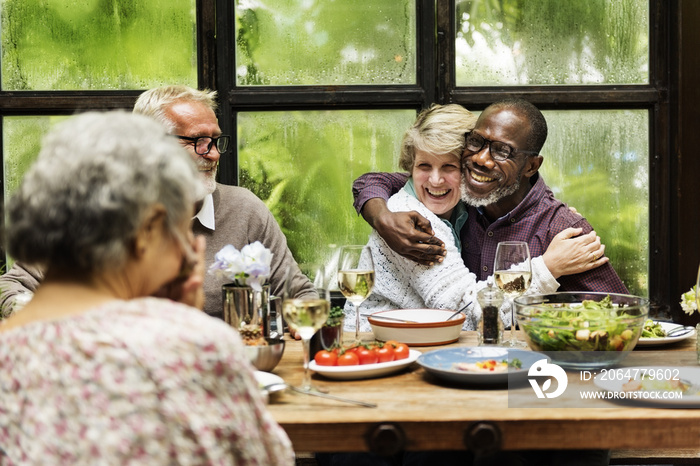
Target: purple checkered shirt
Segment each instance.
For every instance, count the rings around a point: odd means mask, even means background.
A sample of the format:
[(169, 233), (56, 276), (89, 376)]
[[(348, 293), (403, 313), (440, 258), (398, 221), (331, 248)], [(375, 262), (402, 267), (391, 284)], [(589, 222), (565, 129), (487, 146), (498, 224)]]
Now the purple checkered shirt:
[[(517, 207), (503, 217), (491, 223), (479, 209), (468, 206), (469, 217), (461, 231), (462, 255), (465, 264), (480, 280), (484, 280), (492, 274), (497, 244), (502, 241), (527, 241), (532, 258), (543, 254), (555, 235), (568, 227), (583, 228), (583, 234), (593, 231), (591, 225), (581, 216), (570, 211), (565, 204), (557, 200), (540, 175), (536, 174), (531, 180), (534, 184), (525, 198)], [(610, 264), (608, 263), (584, 273), (559, 277), (560, 291), (591, 291), (628, 294), (628, 291)], [(354, 206), (359, 213), (364, 205), (369, 199), (377, 197), (387, 199), (405, 184), (408, 175), (403, 173), (368, 173), (358, 178), (353, 184)]]

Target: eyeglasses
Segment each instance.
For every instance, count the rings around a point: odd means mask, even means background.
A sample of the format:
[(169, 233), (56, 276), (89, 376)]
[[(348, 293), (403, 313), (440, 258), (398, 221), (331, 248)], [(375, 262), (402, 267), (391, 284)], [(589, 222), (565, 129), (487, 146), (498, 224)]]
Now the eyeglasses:
[(471, 152), (476, 153), (480, 151), (488, 144), (490, 153), (492, 158), (497, 161), (504, 161), (512, 157), (517, 152), (528, 154), (538, 154), (538, 151), (528, 151), (516, 149), (503, 142), (489, 140), (474, 132), (465, 132), (465, 148)]
[(220, 154), (224, 154), (228, 148), (230, 140), (230, 136), (226, 135), (222, 135), (217, 138), (207, 137), (187, 137), (176, 135), (177, 138), (188, 141), (194, 145), (195, 152), (199, 155), (205, 155), (209, 153), (213, 145), (216, 144), (217, 149)]

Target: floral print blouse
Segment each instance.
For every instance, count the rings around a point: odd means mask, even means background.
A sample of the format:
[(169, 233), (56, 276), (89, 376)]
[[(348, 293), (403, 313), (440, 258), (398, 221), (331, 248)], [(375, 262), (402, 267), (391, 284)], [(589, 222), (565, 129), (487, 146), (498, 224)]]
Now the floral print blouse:
[(158, 298), (144, 298), (128, 301), (114, 301), (79, 315), (32, 323), (0, 333), (0, 465), (46, 464), (59, 465), (141, 464), (158, 465), (261, 465), (294, 464), (294, 455), (289, 439), (266, 409), (238, 334), (225, 323), (187, 306)]

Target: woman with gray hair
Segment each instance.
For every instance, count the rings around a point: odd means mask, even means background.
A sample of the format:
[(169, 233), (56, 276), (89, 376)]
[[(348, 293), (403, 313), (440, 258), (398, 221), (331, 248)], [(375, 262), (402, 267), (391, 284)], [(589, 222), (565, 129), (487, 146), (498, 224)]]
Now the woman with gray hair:
[[(381, 310), (421, 308), (458, 310), (472, 303), (466, 313), (464, 330), (474, 330), (480, 313), (475, 297), (478, 290), (485, 286), (487, 282), (479, 282), (464, 264), (461, 255), (460, 231), (467, 220), (467, 209), (461, 200), (460, 189), (462, 182), (461, 158), (464, 148), (465, 134), (472, 130), (476, 122), (476, 116), (458, 104), (434, 105), (420, 113), (413, 125), (404, 135), (399, 162), (400, 167), (410, 174), (405, 186), (387, 202), (390, 211), (416, 211), (429, 220), (436, 237), (444, 243), (447, 252), (443, 261), (432, 266), (421, 265), (400, 255), (392, 249), (376, 231), (371, 232), (369, 243), (375, 268), (375, 285), (371, 294), (360, 306), (361, 315)], [(600, 256), (604, 249), (595, 233), (572, 240), (568, 238), (581, 233), (580, 229), (568, 228), (555, 237), (544, 255), (532, 260), (533, 278), (528, 293), (548, 293), (556, 291), (559, 286), (556, 277), (592, 268), (589, 251), (593, 250)], [(352, 303), (346, 302), (345, 330), (354, 330), (355, 309)], [(510, 313), (505, 306), (501, 316), (506, 324), (510, 324)], [(361, 323), (361, 331), (370, 333), (371, 327), (365, 318)]]
[[(63, 122), (48, 135), (37, 160), (9, 202), (7, 236), (11, 255), (27, 264), (40, 266), (46, 271), (44, 280), (27, 306), (0, 324), (0, 463), (19, 464), (293, 464), (293, 453), (288, 437), (267, 412), (238, 334), (228, 325), (201, 312), (204, 240), (193, 238), (190, 227), (195, 202), (204, 194), (193, 160), (163, 127), (148, 117), (120, 112), (82, 114)], [(150, 297), (157, 294), (171, 299)]]

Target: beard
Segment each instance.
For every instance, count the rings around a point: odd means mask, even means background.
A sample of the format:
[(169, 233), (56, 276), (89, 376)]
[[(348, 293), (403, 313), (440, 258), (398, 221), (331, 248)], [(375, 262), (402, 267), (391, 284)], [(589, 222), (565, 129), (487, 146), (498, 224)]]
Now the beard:
[(517, 179), (519, 179), (514, 184), (497, 188), (492, 191), (486, 196), (481, 198), (470, 195), (466, 185), (466, 175), (462, 177), (461, 186), (461, 199), (468, 205), (475, 207), (482, 207), (494, 204), (518, 191), (520, 187), (520, 173)]
[(215, 173), (211, 172), (202, 177), (202, 183), (204, 187), (207, 194), (211, 194), (215, 191), (216, 187)]
[[(216, 175), (217, 171), (216, 169), (217, 163), (212, 164), (211, 162), (201, 158), (196, 161), (199, 170), (203, 186), (208, 194), (212, 194), (216, 188)], [(210, 170), (208, 171), (201, 171), (202, 170)]]

